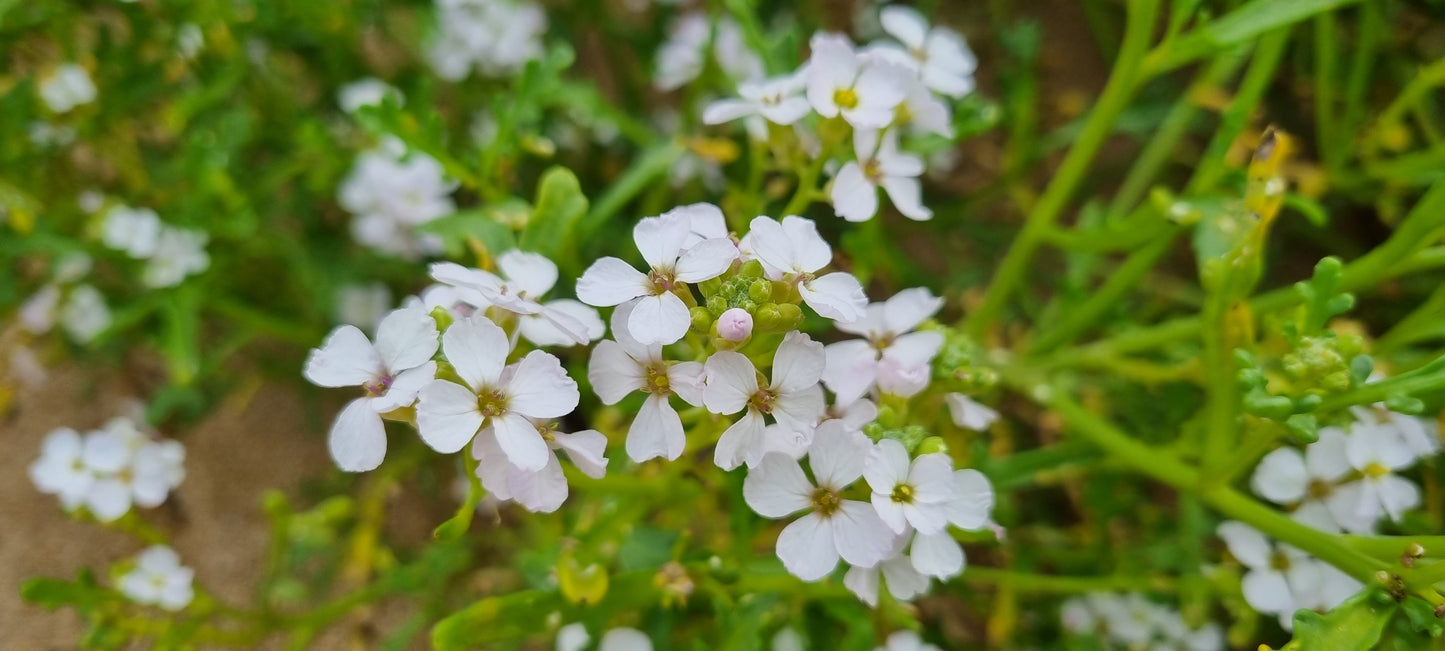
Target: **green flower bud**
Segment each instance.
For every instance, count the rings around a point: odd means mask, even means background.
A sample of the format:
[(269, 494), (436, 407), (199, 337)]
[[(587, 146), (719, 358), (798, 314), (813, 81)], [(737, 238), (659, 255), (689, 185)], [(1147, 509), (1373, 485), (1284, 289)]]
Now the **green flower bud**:
[(699, 307), (694, 307), (690, 309), (691, 323), (691, 327), (693, 331), (706, 334), (710, 331), (715, 317), (714, 317), (709, 308)]
[(706, 308), (713, 318), (718, 317), (729, 308), (728, 302), (725, 297), (719, 294), (715, 294), (707, 298), (706, 304)]
[(802, 309), (797, 304), (780, 304), (777, 306), (782, 319), (786, 322), (783, 331), (796, 329), (801, 324), (803, 317)]
[(746, 262), (741, 266), (738, 273), (740, 277), (752, 279), (762, 278), (764, 274), (764, 270), (761, 261), (754, 259)]
[(433, 308), (429, 314), (435, 321), (439, 331), (447, 329), (454, 321), (453, 315), (447, 310), (440, 306)]
[(723, 278), (720, 276), (715, 278), (703, 281), (695, 285), (705, 298), (710, 298), (719, 292), (723, 286)]
[(758, 278), (752, 282), (748, 289), (748, 295), (755, 303), (763, 303), (768, 302), (772, 294), (772, 283), (766, 279), (762, 278)]
[(948, 450), (947, 444), (941, 437), (933, 436), (929, 436), (921, 441), (917, 449), (916, 455), (939, 453), (947, 454)]

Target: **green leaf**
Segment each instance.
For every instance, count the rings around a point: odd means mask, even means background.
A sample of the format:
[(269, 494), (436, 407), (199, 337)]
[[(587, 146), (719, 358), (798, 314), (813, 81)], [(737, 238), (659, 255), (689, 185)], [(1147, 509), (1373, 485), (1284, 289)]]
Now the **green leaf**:
[(483, 208), (464, 211), (423, 224), (419, 228), (423, 231), (441, 236), (446, 254), (450, 257), (459, 259), (466, 256), (472, 241), (479, 243), (489, 255), (496, 255), (517, 247), (516, 237), (513, 231), (507, 224), (507, 215), (527, 209), (526, 204), (518, 200), (496, 204)]
[(1284, 648), (1305, 651), (1355, 651), (1374, 648), (1388, 623), (1398, 610), (1398, 606), (1391, 598), (1377, 599), (1378, 588), (1361, 591), (1325, 615), (1306, 610), (1297, 611), (1294, 618), (1294, 637), (1292, 642)]
[(1245, 4), (1238, 9), (1205, 24), (1198, 26), (1152, 53), (1150, 62), (1156, 71), (1165, 71), (1228, 48), (1247, 43), (1268, 32), (1300, 22), (1320, 13), (1334, 10), (1355, 3), (1360, 0), (1264, 0)]
[(98, 588), (88, 570), (84, 570), (79, 580), (74, 582), (57, 579), (40, 577), (27, 580), (21, 586), (20, 591), (23, 601), (51, 610), (64, 606), (80, 606), (94, 601)]
[(575, 264), (576, 254), (576, 224), (588, 210), (589, 204), (575, 175), (565, 167), (555, 166), (545, 171), (539, 184), (534, 211), (518, 241), (522, 249), (543, 254), (562, 264)]

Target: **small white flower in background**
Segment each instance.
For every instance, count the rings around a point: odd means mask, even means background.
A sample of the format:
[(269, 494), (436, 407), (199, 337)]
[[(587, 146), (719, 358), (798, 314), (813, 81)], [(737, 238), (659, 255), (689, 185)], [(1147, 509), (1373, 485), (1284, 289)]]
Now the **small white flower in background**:
[(398, 103), (402, 103), (404, 99), (400, 91), (389, 84), (379, 79), (371, 77), (366, 77), (345, 85), (338, 92), (338, 103), (343, 110), (348, 113), (354, 113), (363, 107), (381, 105), (387, 97), (394, 98)]
[(502, 76), (517, 72), (529, 61), (541, 58), (544, 53), (542, 38), (547, 28), (546, 12), (536, 3), (510, 0), (437, 0), (437, 24), (439, 35), (426, 51), (426, 57), (439, 77), (449, 81), (458, 81), (466, 77), (474, 67), (489, 76)]
[(1379, 426), (1371, 431), (1396, 436), (1406, 448), (1420, 460), (1439, 453), (1442, 447), (1438, 422), (1433, 418), (1417, 417), (1390, 411), (1381, 404), (1377, 404), (1373, 408), (1361, 407), (1354, 407), (1350, 410), (1361, 424)]
[(94, 214), (100, 211), (104, 207), (106, 200), (105, 195), (97, 190), (89, 189), (81, 192), (77, 197), (77, 205), (85, 214)]
[(877, 607), (881, 583), (886, 583), (889, 594), (894, 598), (903, 601), (909, 601), (927, 592), (931, 578), (917, 571), (912, 560), (904, 551), (908, 538), (904, 536), (897, 536), (890, 556), (872, 568), (852, 567), (845, 573), (844, 585), (862, 601), (872, 607)]
[(872, 491), (871, 501), (879, 516), (897, 534), (904, 534), (909, 526), (926, 535), (942, 531), (947, 525), (946, 504), (955, 498), (955, 484), (951, 461), (945, 454), (923, 454), (910, 461), (907, 450), (897, 440), (885, 439), (879, 441), (870, 452), (865, 465), (864, 475)]
[(865, 395), (876, 386), (882, 393), (910, 397), (925, 389), (931, 374), (930, 363), (943, 344), (944, 336), (936, 331), (913, 332), (916, 328), (941, 308), (944, 301), (925, 288), (914, 288), (900, 291), (886, 301), (868, 304), (863, 317), (855, 321), (836, 324), (839, 330), (868, 338), (842, 341), (827, 345), (827, 366), (822, 380), (836, 395), (839, 404), (849, 404)]
[(705, 124), (719, 124), (751, 116), (760, 116), (775, 124), (791, 125), (809, 114), (812, 110), (807, 98), (802, 95), (807, 77), (805, 70), (788, 75), (768, 79), (742, 82), (738, 88), (739, 99), (726, 99), (715, 101), (705, 108), (702, 119)]
[(64, 509), (73, 510), (82, 505), (94, 481), (94, 475), (83, 459), (84, 439), (72, 428), (61, 427), (50, 432), (43, 441), (41, 456), (28, 467), (30, 479), (42, 493), (57, 495)]
[(745, 477), (743, 493), (748, 506), (764, 517), (777, 520), (806, 509), (807, 514), (787, 525), (780, 534), (776, 546), (777, 555), (789, 572), (805, 581), (817, 581), (833, 571), (840, 558), (855, 567), (871, 567), (882, 561), (893, 549), (895, 536), (868, 503), (844, 499), (840, 496), (854, 482), (862, 477), (864, 459), (872, 443), (861, 433), (847, 432), (837, 420), (820, 425), (808, 454), (808, 462), (817, 484), (810, 482), (798, 462), (780, 454), (769, 454)]
[(61, 327), (78, 343), (85, 344), (90, 342), (111, 326), (112, 317), (103, 295), (91, 285), (79, 285), (72, 289), (59, 315)]
[(194, 597), (193, 580), (195, 571), (181, 565), (179, 557), (172, 548), (162, 545), (154, 545), (144, 550), (135, 558), (135, 567), (118, 579), (118, 589), (134, 602), (144, 605), (156, 606), (172, 612), (180, 611), (190, 604)]
[(447, 262), (432, 264), (430, 273), (434, 279), (458, 289), (457, 299), (477, 310), (485, 310), (492, 305), (518, 316), (518, 334), (539, 346), (568, 346), (588, 343), (601, 337), (604, 331), (604, 324), (595, 310), (575, 300), (557, 299), (543, 303), (540, 299), (553, 288), (558, 277), (557, 267), (551, 260), (539, 254), (514, 249), (503, 253), (497, 260), (500, 275)]
[(907, 82), (907, 91), (904, 99), (895, 110), (894, 125), (904, 127), (914, 133), (932, 134), (951, 139), (954, 135), (951, 120), (951, 112), (949, 106), (932, 93), (920, 80), (912, 79)]
[(1325, 610), (1335, 607), (1363, 585), (1325, 563), (1309, 556), (1302, 551), (1288, 545), (1274, 545), (1260, 532), (1241, 522), (1228, 521), (1218, 525), (1217, 534), (1226, 544), (1231, 554), (1248, 569), (1242, 580), (1242, 592), (1247, 603), (1260, 613), (1278, 615), (1281, 626), (1288, 630), (1292, 629), (1293, 612), (1302, 608)]
[(836, 34), (818, 33), (810, 40), (811, 54), (807, 67), (806, 96), (816, 113), (826, 118), (841, 116), (857, 129), (881, 129), (893, 122), (895, 109), (906, 96), (905, 80), (912, 73), (906, 68), (880, 58), (859, 56), (847, 37)]
[(514, 365), (505, 365), (510, 348), (506, 332), (485, 317), (477, 315), (453, 324), (442, 335), (442, 351), (464, 384), (438, 379), (423, 388), (418, 397), (416, 419), (420, 437), (432, 448), (443, 453), (453, 453), (465, 447), (484, 426), (489, 426), (508, 461), (521, 470), (532, 472), (542, 470), (553, 456), (546, 441), (531, 420), (561, 418), (576, 408), (580, 398), (576, 383), (564, 371), (557, 357), (535, 349)]
[(620, 627), (609, 630), (605, 633), (599, 642), (598, 651), (653, 651), (653, 645), (649, 637), (639, 630), (626, 627)]
[(925, 642), (915, 632), (907, 630), (901, 630), (893, 633), (888, 637), (884, 646), (875, 648), (875, 651), (942, 651), (939, 647)]
[(62, 147), (67, 146), (75, 140), (76, 132), (72, 126), (51, 124), (43, 121), (33, 121), (28, 125), (27, 135), (31, 143), (41, 147)]
[(669, 396), (676, 395), (688, 404), (695, 406), (703, 404), (703, 365), (697, 362), (668, 362), (663, 359), (661, 344), (643, 345), (630, 336), (626, 327), (633, 307), (622, 304), (612, 314), (612, 332), (617, 341), (603, 340), (594, 347), (589, 361), (588, 374), (589, 382), (604, 404), (613, 405), (632, 392), (639, 391), (649, 394), (629, 428), (625, 445), (629, 457), (636, 463), (659, 457), (674, 461), (684, 452), (686, 441), (680, 417), (669, 401)]
[(210, 259), (205, 247), (209, 239), (209, 235), (202, 231), (165, 226), (160, 232), (154, 254), (150, 257), (142, 274), (142, 284), (152, 288), (162, 288), (176, 286), (189, 276), (201, 273), (209, 267)]
[(178, 53), (185, 59), (193, 59), (198, 55), (205, 45), (204, 33), (199, 25), (192, 23), (187, 23), (180, 26), (177, 31), (176, 41)]
[(101, 235), (103, 244), (109, 248), (123, 252), (135, 259), (148, 259), (155, 255), (160, 245), (160, 238), (164, 225), (155, 211), (148, 208), (134, 208), (123, 205), (117, 205), (110, 208), (105, 214)]
[(674, 291), (684, 283), (696, 283), (715, 278), (727, 271), (738, 256), (737, 246), (727, 238), (707, 238), (689, 247), (685, 245), (692, 233), (691, 218), (671, 211), (657, 217), (643, 218), (633, 229), (633, 240), (650, 268), (645, 275), (617, 257), (604, 257), (593, 263), (577, 282), (577, 296), (583, 303), (600, 307), (628, 304), (633, 306), (626, 329), (641, 344), (670, 344), (682, 338), (692, 323), (689, 308)]
[(819, 277), (814, 274), (832, 261), (832, 249), (818, 232), (813, 221), (797, 216), (785, 216), (781, 223), (767, 217), (760, 216), (752, 220), (745, 244), (753, 256), (761, 262), (770, 279), (794, 282), (804, 302), (820, 315), (844, 323), (851, 322), (864, 316), (868, 302), (858, 278), (845, 272), (834, 272)]
[(391, 290), (385, 284), (378, 282), (370, 283), (354, 283), (341, 286), (337, 291), (334, 320), (338, 323), (352, 325), (365, 330), (374, 330), (391, 310), (390, 306), (394, 304)]
[(66, 113), (78, 106), (90, 103), (95, 100), (97, 93), (96, 87), (86, 69), (78, 64), (66, 63), (58, 66), (47, 75), (40, 79), (38, 88), (41, 99), (52, 112), (59, 113)]
[(552, 452), (541, 470), (531, 471), (523, 470), (510, 462), (507, 454), (503, 451), (492, 427), (486, 427), (473, 439), (471, 453), (478, 462), (477, 474), (489, 495), (501, 501), (511, 500), (534, 512), (553, 512), (564, 503), (569, 493), (568, 484), (555, 451), (564, 450), (573, 464), (587, 476), (598, 479), (605, 475), (607, 459), (604, 455), (607, 439), (601, 433), (590, 429), (575, 433), (557, 432), (555, 423), (531, 419), (532, 424)]
[(987, 430), (999, 417), (999, 413), (995, 410), (975, 401), (962, 393), (949, 393), (944, 396), (949, 409), (952, 421), (961, 428), (977, 431)]
[(1339, 487), (1336, 491), (1339, 507), (1360, 520), (1377, 521), (1382, 515), (1398, 522), (1404, 511), (1420, 506), (1421, 490), (1411, 481), (1394, 473), (1414, 465), (1417, 459), (1415, 454), (1399, 436), (1387, 426), (1358, 422), (1352, 427), (1346, 443), (1345, 452), (1350, 466), (1361, 474), (1361, 479)]
[(888, 130), (880, 140), (878, 131), (857, 128), (854, 133), (854, 144), (857, 160), (848, 162), (839, 170), (832, 183), (830, 197), (838, 216), (853, 222), (867, 221), (875, 216), (878, 210), (878, 191), (881, 187), (902, 215), (914, 220), (929, 220), (933, 212), (921, 203), (921, 185), (918, 179), (924, 169), (922, 158), (899, 152), (896, 131)]
[(585, 625), (580, 622), (576, 622), (563, 626), (558, 630), (555, 642), (555, 651), (582, 651), (591, 639), (586, 630)]
[(1338, 490), (1338, 484), (1351, 470), (1347, 454), (1348, 436), (1339, 427), (1320, 428), (1318, 440), (1306, 447), (1303, 454), (1293, 448), (1285, 447), (1274, 450), (1261, 459), (1251, 479), (1251, 486), (1257, 494), (1277, 504), (1295, 506), (1292, 518), (1329, 532), (1349, 531), (1359, 533), (1373, 532), (1377, 514), (1361, 518), (1356, 511), (1357, 500), (1349, 500), (1349, 495)]
[(704, 365), (706, 384), (702, 400), (710, 412), (725, 415), (747, 410), (745, 414), (723, 432), (716, 445), (714, 460), (719, 467), (730, 470), (745, 462), (750, 469), (762, 461), (767, 449), (765, 415), (770, 415), (789, 434), (809, 437), (825, 409), (824, 395), (819, 382), (825, 363), (824, 347), (801, 332), (794, 331), (788, 333), (777, 349), (771, 368), (772, 382), (765, 388), (759, 386), (757, 371), (748, 357), (736, 352), (724, 351), (713, 354)]
[(960, 35), (952, 30), (941, 27), (930, 29), (927, 20), (917, 11), (907, 6), (891, 5), (882, 10), (880, 18), (884, 31), (898, 40), (902, 47), (889, 43), (875, 44), (870, 51), (897, 53), (888, 59), (907, 63), (930, 89), (951, 97), (961, 97), (973, 91), (975, 87), (973, 75), (977, 67), (977, 60)]
[(29, 471), (32, 480), (41, 492), (58, 496), (64, 509), (71, 511), (83, 506), (99, 521), (108, 522), (116, 520), (129, 511), (132, 505), (151, 508), (163, 503), (168, 495), (184, 478), (185, 449), (176, 441), (154, 441), (127, 418), (114, 418), (101, 429), (91, 431), (82, 436), (67, 427), (54, 430), (47, 437), (43, 445), (41, 457), (30, 466)]
[(740, 28), (733, 19), (725, 17), (718, 20), (715, 35), (706, 15), (700, 12), (690, 12), (678, 18), (669, 29), (668, 38), (657, 51), (654, 85), (659, 90), (668, 91), (677, 89), (698, 77), (706, 65), (708, 42), (712, 41), (712, 51), (720, 69), (732, 79), (742, 81), (752, 80), (761, 77), (764, 71), (761, 59), (747, 47)]
[(438, 347), (438, 333), (435, 321), (421, 306), (393, 310), (379, 323), (374, 344), (357, 326), (344, 325), (333, 330), (321, 347), (311, 350), (302, 373), (311, 383), (331, 388), (361, 386), (365, 395), (349, 403), (337, 416), (328, 438), (328, 449), (340, 469), (352, 472), (371, 470), (380, 465), (385, 455), (387, 444), (382, 414), (413, 405), (420, 391), (435, 378), (437, 363), (431, 359)]
[(779, 630), (772, 638), (770, 647), (772, 651), (805, 651), (804, 639), (797, 629), (790, 627), (786, 627)]
[(414, 232), (414, 227), (453, 213), (457, 210), (450, 196), (458, 184), (446, 178), (442, 164), (420, 152), (407, 153), (404, 144), (389, 139), (376, 148), (359, 154), (353, 167), (338, 189), (338, 203), (355, 216), (350, 229), (357, 242), (381, 253), (412, 259), (441, 252), (441, 239), (437, 235)]

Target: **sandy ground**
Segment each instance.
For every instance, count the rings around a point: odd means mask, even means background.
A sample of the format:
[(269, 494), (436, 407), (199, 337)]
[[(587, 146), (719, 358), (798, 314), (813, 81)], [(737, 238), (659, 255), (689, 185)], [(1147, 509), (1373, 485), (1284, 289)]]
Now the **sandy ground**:
[[(146, 513), (147, 521), (169, 532), (184, 563), (194, 568), (200, 582), (227, 602), (246, 603), (255, 586), (254, 569), (260, 566), (268, 529), (259, 502), (264, 491), (275, 488), (295, 494), (300, 479), (326, 471), (329, 465), (321, 432), (307, 431), (300, 396), (281, 387), (261, 387), (248, 401), (222, 406), (180, 439), (187, 445), (187, 477), (168, 503)], [(0, 648), (31, 650), (74, 649), (81, 629), (81, 619), (69, 610), (50, 612), (21, 602), (18, 587), (27, 577), (42, 576), (72, 578), (83, 565), (102, 571), (110, 564), (138, 552), (144, 545), (125, 535), (68, 519), (54, 498), (37, 493), (25, 470), (38, 453), (44, 434), (57, 427), (92, 428), (124, 410), (124, 386), (95, 386), (84, 372), (65, 370), (54, 372), (46, 386), (19, 391), (17, 412), (0, 424), (0, 437), (8, 453), (0, 458), (0, 570)]]

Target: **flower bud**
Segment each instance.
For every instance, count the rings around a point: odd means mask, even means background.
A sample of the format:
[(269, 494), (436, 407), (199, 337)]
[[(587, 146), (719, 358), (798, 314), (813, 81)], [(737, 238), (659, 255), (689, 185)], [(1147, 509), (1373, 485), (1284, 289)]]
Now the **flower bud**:
[(739, 270), (739, 275), (746, 278), (762, 278), (764, 270), (761, 262), (756, 259), (745, 261)]
[(723, 287), (723, 281), (721, 276), (706, 280), (700, 282), (695, 285), (699, 290), (703, 296), (710, 299), (714, 295)]
[(721, 295), (713, 295), (708, 298), (706, 302), (706, 309), (713, 317), (721, 316), (728, 308), (727, 300)]
[(718, 335), (725, 340), (733, 342), (741, 342), (749, 337), (753, 328), (753, 316), (741, 308), (732, 308), (725, 311), (718, 319), (717, 328)]
[(695, 307), (690, 309), (691, 323), (691, 328), (695, 331), (703, 333), (708, 332), (713, 321), (713, 316), (711, 312), (708, 308), (700, 307)]
[(758, 278), (752, 282), (748, 289), (748, 296), (754, 301), (758, 303), (764, 303), (768, 302), (772, 294), (772, 283), (766, 279), (762, 278)]
[(946, 454), (948, 451), (947, 443), (941, 438), (936, 436), (929, 436), (919, 443), (917, 450), (917, 455), (936, 453), (941, 453)]

